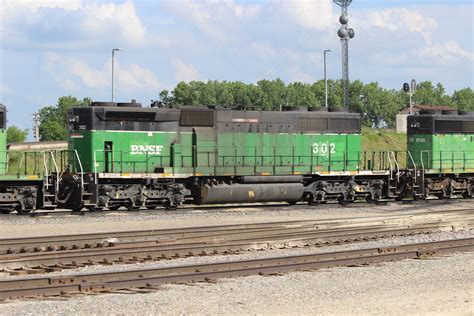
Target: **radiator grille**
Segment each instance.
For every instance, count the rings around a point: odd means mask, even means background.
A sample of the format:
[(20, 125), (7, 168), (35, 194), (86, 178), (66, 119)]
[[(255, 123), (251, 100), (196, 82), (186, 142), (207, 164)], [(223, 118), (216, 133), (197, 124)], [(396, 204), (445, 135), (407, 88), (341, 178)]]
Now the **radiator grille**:
[(214, 110), (181, 110), (180, 125), (183, 126), (205, 126), (210, 127), (214, 126)]

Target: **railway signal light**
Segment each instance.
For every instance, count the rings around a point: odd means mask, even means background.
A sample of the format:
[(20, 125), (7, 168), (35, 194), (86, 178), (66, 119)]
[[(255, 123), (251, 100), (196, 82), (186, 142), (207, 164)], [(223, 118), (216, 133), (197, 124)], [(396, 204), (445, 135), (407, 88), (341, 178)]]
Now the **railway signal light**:
[(403, 86), (403, 91), (407, 93), (410, 92), (410, 85), (408, 83), (404, 83)]

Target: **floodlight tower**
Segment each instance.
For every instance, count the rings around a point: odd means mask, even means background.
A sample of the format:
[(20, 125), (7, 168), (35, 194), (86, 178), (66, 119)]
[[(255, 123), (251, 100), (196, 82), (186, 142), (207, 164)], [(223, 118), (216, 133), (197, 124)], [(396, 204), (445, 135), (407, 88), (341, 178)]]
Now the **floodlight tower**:
[(352, 39), (354, 37), (355, 33), (353, 29), (348, 27), (348, 7), (352, 2), (352, 0), (332, 0), (341, 7), (341, 15), (339, 19), (341, 26), (337, 32), (341, 42), (342, 52), (342, 77), (343, 95), (344, 107), (349, 110), (349, 80), (348, 57), (348, 45), (349, 39)]

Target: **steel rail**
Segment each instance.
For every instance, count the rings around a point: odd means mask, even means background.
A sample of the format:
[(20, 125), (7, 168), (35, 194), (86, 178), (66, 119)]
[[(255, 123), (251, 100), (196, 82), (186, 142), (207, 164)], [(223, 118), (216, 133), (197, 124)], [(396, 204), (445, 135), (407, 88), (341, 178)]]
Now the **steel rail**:
[[(236, 209), (241, 208), (287, 208), (306, 208), (317, 209), (337, 206), (340, 204), (336, 201), (328, 201), (327, 203), (319, 204), (316, 206), (310, 206), (303, 202), (292, 205), (289, 205), (285, 202), (250, 203), (232, 204), (204, 205), (185, 204), (177, 209), (172, 212), (174, 213), (187, 213), (196, 210), (208, 210), (217, 212), (226, 210), (232, 208)], [(369, 204), (363, 200), (358, 200), (346, 205), (340, 207), (353, 208), (360, 207), (363, 203), (367, 207), (373, 207), (390, 204), (401, 205), (410, 204), (415, 206), (438, 205), (450, 205), (466, 201), (464, 198), (453, 198), (445, 200), (434, 199), (420, 200), (404, 200), (400, 201), (392, 200), (382, 200), (378, 201), (374, 204)], [(89, 214), (96, 214), (111, 212), (115, 213), (120, 212), (127, 213), (125, 212), (132, 213), (137, 212), (137, 210), (117, 210), (109, 211), (105, 210), (101, 211), (89, 211), (85, 210), (79, 211), (65, 210), (59, 209), (61, 210), (37, 210), (28, 214), (13, 213), (1, 215), (2, 217), (23, 216), (28, 216), (32, 217), (56, 215), (65, 216), (73, 216)], [(139, 210), (141, 214), (157, 214), (157, 212), (168, 213), (170, 211), (163, 208), (157, 208), (155, 209), (145, 209)]]
[[(281, 231), (269, 234), (248, 234), (238, 235), (226, 240), (184, 240), (173, 243), (161, 244), (145, 241), (120, 244), (113, 247), (101, 248), (68, 250), (54, 252), (28, 253), (0, 256), (0, 269), (6, 270), (12, 273), (33, 272), (40, 273), (60, 270), (63, 267), (77, 267), (83, 265), (106, 263), (120, 263), (204, 255), (213, 254), (234, 253), (252, 250), (263, 250), (273, 248), (281, 248), (309, 246), (355, 242), (369, 240), (384, 237), (413, 235), (418, 234), (426, 234), (451, 228), (451, 223), (439, 223), (434, 223), (401, 227), (382, 226), (350, 228), (346, 229), (310, 230), (295, 232)], [(26, 269), (36, 268), (38, 270), (28, 271), (11, 271), (15, 269)], [(469, 224), (472, 228), (473, 221)]]
[(421, 215), (433, 215), (456, 216), (465, 213), (471, 214), (472, 209), (458, 209), (454, 210), (404, 214), (396, 214), (362, 217), (356, 218), (352, 217), (333, 219), (311, 220), (301, 220), (277, 222), (230, 225), (211, 226), (180, 228), (133, 231), (122, 231), (99, 233), (76, 234), (56, 236), (47, 236), (0, 239), (0, 254), (6, 254), (22, 252), (27, 252), (48, 251), (70, 249), (104, 247), (114, 245), (108, 240), (119, 240), (122, 242), (152, 240), (158, 240), (163, 242), (180, 239), (185, 237), (200, 236), (212, 236), (216, 237), (223, 234), (240, 233), (248, 232), (251, 229), (257, 229), (266, 230), (286, 228), (291, 225), (322, 226), (352, 225), (363, 224), (376, 221), (399, 220), (407, 219)]
[(397, 246), (304, 255), (268, 258), (193, 265), (179, 266), (163, 268), (126, 270), (100, 273), (73, 274), (49, 277), (22, 278), (0, 281), (0, 300), (88, 293), (104, 292), (140, 288), (155, 288), (163, 284), (172, 283), (208, 281), (220, 278), (230, 278), (254, 275), (275, 274), (296, 271), (303, 271), (344, 266), (362, 265), (413, 258), (474, 250), (474, 238), (400, 245)]

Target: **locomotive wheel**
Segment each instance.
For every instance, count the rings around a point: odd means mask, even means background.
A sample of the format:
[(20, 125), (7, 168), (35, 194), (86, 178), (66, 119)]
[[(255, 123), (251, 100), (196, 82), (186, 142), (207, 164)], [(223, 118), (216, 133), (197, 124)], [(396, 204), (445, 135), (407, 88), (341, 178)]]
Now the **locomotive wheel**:
[(99, 212), (103, 211), (104, 208), (102, 207), (88, 207), (88, 210), (92, 212)]
[(170, 200), (166, 200), (163, 204), (163, 205), (166, 209), (167, 210), (175, 210), (179, 207), (177, 205), (173, 204), (172, 204)]
[(316, 205), (320, 204), (318, 200), (317, 202), (314, 198), (314, 195), (311, 193), (307, 193), (307, 195), (305, 195), (305, 200), (308, 204), (309, 205)]
[(17, 207), (16, 210), (18, 215), (30, 215), (28, 214), (32, 213), (33, 210), (31, 209), (21, 209), (21, 207)]
[(12, 209), (1, 209), (0, 212), (2, 214), (8, 214), (12, 212), (14, 210)]
[(350, 202), (351, 201), (347, 200), (342, 196), (338, 198), (338, 203), (342, 206), (347, 206)]
[(134, 206), (132, 202), (127, 202), (127, 204), (125, 205), (128, 211), (139, 211), (141, 207), (142, 206)]
[(376, 204), (377, 202), (377, 200), (373, 199), (371, 195), (367, 195), (369, 196), (365, 196), (367, 197), (365, 198), (367, 203), (370, 204)]

